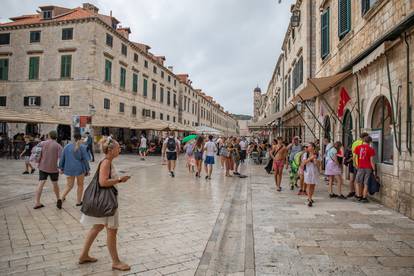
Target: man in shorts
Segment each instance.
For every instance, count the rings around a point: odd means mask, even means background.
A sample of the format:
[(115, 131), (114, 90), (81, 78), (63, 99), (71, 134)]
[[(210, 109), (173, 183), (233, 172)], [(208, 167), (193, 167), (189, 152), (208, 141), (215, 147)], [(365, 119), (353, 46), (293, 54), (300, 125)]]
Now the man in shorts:
[(142, 161), (144, 161), (147, 154), (147, 140), (144, 134), (142, 134), (141, 137), (139, 149), (139, 154), (141, 158)]
[(277, 137), (277, 143), (272, 149), (270, 152), (270, 156), (273, 160), (273, 167), (275, 180), (275, 184), (278, 192), (282, 191), (281, 185), (283, 170), (283, 168), (286, 163), (287, 166), (286, 156), (287, 158), (287, 151), (288, 151), (283, 142), (283, 141), (282, 137)]
[(356, 181), (359, 186), (359, 191), (362, 192), (362, 197), (357, 200), (363, 203), (368, 203), (367, 195), (368, 197), (368, 182), (371, 175), (373, 172), (375, 175), (375, 163), (374, 159), (375, 155), (375, 149), (369, 145), (373, 139), (369, 136), (365, 136), (363, 142), (363, 144), (356, 147), (353, 153), (357, 156), (358, 162), (356, 178)]
[(286, 147), (289, 152), (288, 164), (286, 166), (287, 169), (289, 163), (290, 167), (291, 166), (290, 172), (289, 173), (291, 190), (293, 190), (296, 185), (297, 188), (298, 172), (298, 171), (294, 169), (294, 164), (293, 166), (294, 160), (294, 156), (303, 149), (299, 136), (295, 136), (292, 141), (293, 142)]
[(57, 136), (57, 132), (53, 130), (49, 132), (47, 140), (40, 143), (42, 149), (38, 167), (39, 171), (39, 182), (38, 186), (36, 190), (35, 200), (35, 204), (34, 209), (38, 209), (44, 207), (44, 205), (40, 203), (40, 200), (43, 188), (49, 176), (52, 183), (54, 192), (56, 196), (57, 201), (56, 205), (58, 209), (62, 209), (62, 201), (60, 198), (59, 186), (58, 185), (59, 171), (57, 166), (62, 150), (61, 145), (56, 142)]
[(354, 197), (354, 196), (358, 199), (362, 197), (361, 195), (362, 191), (359, 191), (358, 187), (355, 183), (358, 165), (358, 157), (354, 153), (356, 147), (363, 144), (363, 141), (365, 137), (369, 136), (369, 134), (365, 132), (364, 132), (362, 133), (361, 133), (359, 138), (353, 142), (351, 147), (352, 155), (352, 162), (350, 162), (349, 167), (349, 173), (351, 174), (350, 179), (349, 185), (350, 193), (346, 196), (349, 197)]
[(175, 136), (174, 132), (172, 130), (170, 133), (169, 131), (169, 136), (164, 140), (162, 153), (163, 151), (163, 153), (164, 158), (166, 155), (167, 161), (167, 167), (171, 177), (175, 177), (174, 171), (175, 171), (177, 156), (180, 151), (180, 142)]
[(209, 134), (208, 141), (204, 146), (205, 156), (205, 162), (206, 179), (211, 179), (211, 176), (213, 168), (214, 162), (215, 164), (214, 156), (217, 151), (217, 147), (215, 143), (213, 141), (213, 136)]

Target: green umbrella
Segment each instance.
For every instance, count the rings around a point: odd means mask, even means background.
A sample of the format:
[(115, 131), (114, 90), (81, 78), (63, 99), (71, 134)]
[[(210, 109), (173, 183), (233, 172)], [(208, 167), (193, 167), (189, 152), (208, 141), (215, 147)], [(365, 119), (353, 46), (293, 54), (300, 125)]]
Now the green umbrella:
[(185, 143), (192, 140), (197, 138), (199, 136), (195, 134), (190, 134), (192, 135), (189, 135), (183, 138), (182, 143)]

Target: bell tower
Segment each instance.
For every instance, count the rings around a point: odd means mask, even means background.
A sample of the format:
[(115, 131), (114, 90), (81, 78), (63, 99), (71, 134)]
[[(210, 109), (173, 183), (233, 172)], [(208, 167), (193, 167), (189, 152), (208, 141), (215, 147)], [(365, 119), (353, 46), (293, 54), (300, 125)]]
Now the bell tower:
[(254, 114), (253, 121), (255, 122), (257, 121), (260, 114), (261, 113), (262, 97), (261, 89), (257, 86), (254, 90)]

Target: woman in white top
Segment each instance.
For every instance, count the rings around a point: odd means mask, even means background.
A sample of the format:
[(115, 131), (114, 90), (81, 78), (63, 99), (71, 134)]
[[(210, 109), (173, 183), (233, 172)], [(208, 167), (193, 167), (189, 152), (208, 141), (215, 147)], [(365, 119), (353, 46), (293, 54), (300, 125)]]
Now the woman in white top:
[[(96, 262), (98, 259), (89, 256), (89, 250), (98, 234), (106, 227), (107, 231), (107, 246), (112, 259), (112, 269), (124, 271), (130, 270), (130, 266), (120, 261), (117, 250), (117, 229), (119, 225), (119, 216), (118, 209), (113, 216), (107, 217), (93, 217), (82, 214), (81, 223), (85, 225), (93, 225), (86, 238), (79, 260), (79, 264)], [(119, 156), (120, 150), (120, 146), (117, 141), (109, 137), (102, 140), (102, 150), (105, 155), (105, 159), (102, 160), (100, 164), (99, 175), (99, 183), (101, 187), (111, 187), (120, 183), (124, 183), (129, 180), (130, 176), (126, 176), (118, 177), (112, 163), (113, 159)]]
[(312, 207), (313, 203), (313, 199), (312, 199), (314, 192), (316, 184), (319, 184), (320, 180), (320, 171), (319, 173), (321, 163), (318, 154), (315, 150), (315, 143), (309, 143), (306, 148), (306, 158), (303, 162), (304, 170), (304, 181), (307, 186), (308, 204), (309, 207)]

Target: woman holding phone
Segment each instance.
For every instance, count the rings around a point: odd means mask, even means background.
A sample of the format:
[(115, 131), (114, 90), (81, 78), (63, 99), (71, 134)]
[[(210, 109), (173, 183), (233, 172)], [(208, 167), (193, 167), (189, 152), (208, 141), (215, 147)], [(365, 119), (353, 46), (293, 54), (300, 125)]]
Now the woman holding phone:
[[(116, 270), (125, 271), (130, 270), (130, 266), (120, 261), (117, 249), (117, 232), (119, 225), (119, 214), (117, 210), (113, 216), (105, 217), (93, 217), (82, 214), (81, 223), (85, 225), (91, 225), (92, 227), (87, 235), (79, 260), (79, 264), (92, 263), (97, 261), (97, 259), (90, 256), (89, 253), (90, 248), (98, 234), (105, 228), (107, 229), (107, 246), (112, 259), (112, 269)], [(102, 187), (109, 188), (121, 183), (127, 182), (130, 178), (130, 176), (118, 176), (116, 171), (112, 163), (113, 159), (118, 158), (120, 151), (120, 146), (118, 142), (110, 137), (102, 139), (102, 150), (106, 157), (100, 162), (98, 169), (99, 171), (99, 185)]]

